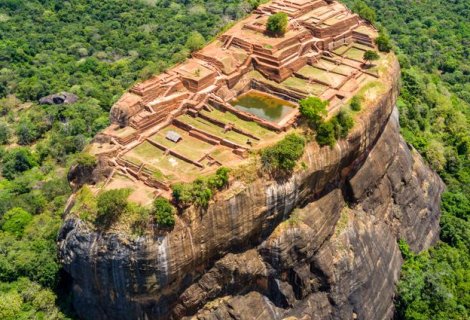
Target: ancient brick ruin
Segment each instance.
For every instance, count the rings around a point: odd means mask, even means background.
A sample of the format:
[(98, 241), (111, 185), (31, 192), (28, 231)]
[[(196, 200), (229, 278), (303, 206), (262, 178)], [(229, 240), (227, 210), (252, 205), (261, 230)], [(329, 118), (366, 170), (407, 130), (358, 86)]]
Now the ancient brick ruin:
[[(277, 0), (261, 6), (251, 16), (237, 24), (201, 50), (193, 53), (192, 58), (162, 73), (136, 85), (121, 97), (111, 110), (112, 125), (103, 132), (90, 147), (90, 151), (115, 169), (103, 186), (107, 188), (130, 185), (152, 195), (168, 193), (171, 184), (177, 181), (192, 181), (195, 177), (215, 171), (219, 166), (231, 166), (246, 159), (249, 149), (257, 149), (275, 142), (294, 125), (299, 114), (296, 107), (298, 100), (311, 95), (330, 101), (329, 112), (334, 113), (366, 83), (379, 76), (376, 71), (363, 68), (363, 53), (374, 47), (374, 39), (377, 35), (376, 30), (338, 2), (319, 0)], [(230, 102), (251, 90), (283, 100), (294, 108), (279, 119), (272, 121), (261, 118), (253, 113), (241, 110)], [(289, 17), (288, 30), (284, 36), (277, 38), (267, 36), (265, 32), (266, 21), (270, 15), (277, 12), (286, 12)], [(166, 138), (169, 131), (182, 137), (177, 143)]]

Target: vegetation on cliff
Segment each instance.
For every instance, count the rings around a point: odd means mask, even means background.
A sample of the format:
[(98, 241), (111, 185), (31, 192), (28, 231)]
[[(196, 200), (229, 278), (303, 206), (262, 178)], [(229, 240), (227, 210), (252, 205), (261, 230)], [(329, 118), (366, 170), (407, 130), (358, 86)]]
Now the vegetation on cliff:
[(222, 188), (226, 187), (229, 181), (229, 169), (224, 167), (220, 167), (215, 174), (205, 177), (198, 178), (191, 183), (178, 183), (172, 186), (172, 192), (175, 203), (182, 208), (187, 207), (193, 204), (201, 208), (206, 208), (217, 190), (221, 190)]
[[(406, 261), (403, 267), (397, 301), (397, 312), (399, 317), (405, 319), (464, 319), (469, 317), (470, 302), (469, 298), (470, 242), (470, 131), (470, 31), (469, 19), (470, 5), (468, 1), (425, 0), (411, 3), (405, 0), (366, 0), (357, 2), (362, 9), (366, 4), (375, 9), (379, 28), (385, 27), (389, 32), (382, 31), (378, 43), (382, 49), (388, 49), (388, 33), (395, 43), (402, 69), (402, 87), (398, 104), (403, 137), (421, 153), (444, 180), (448, 188), (442, 199), (441, 242), (429, 251), (416, 255), (410, 253), (404, 254)], [(354, 0), (346, 0), (347, 4), (353, 5)]]
[[(329, 103), (328, 101), (323, 101), (316, 97), (310, 97), (303, 99), (299, 102), (300, 108), (300, 113), (311, 129), (315, 130), (315, 136), (317, 143), (321, 146), (334, 146), (338, 139), (347, 137), (349, 130), (354, 126), (354, 120), (348, 111), (344, 108), (337, 114), (328, 120), (325, 119), (328, 113), (326, 109)], [(357, 107), (358, 101), (358, 97), (353, 97), (351, 104), (351, 110), (356, 111), (360, 111), (360, 103)]]
[(285, 176), (292, 173), (298, 161), (303, 154), (306, 142), (303, 137), (295, 133), (292, 133), (287, 135), (284, 139), (272, 146), (266, 148), (261, 151), (261, 163), (264, 170), (275, 176)]

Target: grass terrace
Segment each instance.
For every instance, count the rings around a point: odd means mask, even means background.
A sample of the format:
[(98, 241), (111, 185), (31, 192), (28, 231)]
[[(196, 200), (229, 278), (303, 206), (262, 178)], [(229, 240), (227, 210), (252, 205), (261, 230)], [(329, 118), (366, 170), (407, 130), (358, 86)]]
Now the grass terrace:
[(195, 174), (197, 174), (202, 170), (193, 164), (165, 153), (164, 151), (154, 146), (150, 142), (146, 141), (141, 144), (124, 155), (123, 159), (139, 166), (144, 163), (149, 170), (155, 173), (155, 178), (163, 181), (172, 179), (175, 175), (185, 179), (189, 178)]
[(291, 77), (282, 82), (282, 83), (285, 87), (302, 92), (312, 95), (320, 96), (322, 93), (328, 89), (328, 87), (324, 85), (299, 78), (295, 77)]
[(311, 79), (317, 80), (328, 84), (333, 87), (337, 87), (338, 86), (344, 81), (346, 77), (335, 73), (330, 72), (314, 67), (307, 65), (298, 71), (297, 73), (302, 76)]
[(222, 139), (228, 140), (241, 146), (245, 146), (248, 138), (247, 136), (231, 131), (224, 132), (224, 128), (222, 128), (206, 120), (199, 117), (193, 117), (189, 115), (183, 115), (179, 117), (178, 116), (178, 120), (190, 125), (198, 129), (208, 133), (216, 136)]
[[(150, 138), (150, 140), (157, 143), (190, 159), (196, 162), (200, 159), (206, 154), (210, 152), (214, 147), (214, 146), (208, 143), (194, 137), (190, 136), (188, 132), (181, 129), (175, 126), (171, 125), (166, 127)], [(173, 142), (167, 139), (166, 136), (169, 131), (173, 131), (178, 133), (183, 138), (177, 143)]]
[(349, 58), (355, 60), (362, 61), (365, 51), (357, 48), (356, 47), (352, 47), (348, 50), (347, 50), (343, 57)]
[(211, 112), (204, 110), (201, 112), (202, 114), (225, 123), (231, 123), (235, 125), (235, 127), (250, 133), (257, 137), (261, 139), (269, 139), (274, 138), (277, 134), (274, 132), (261, 126), (257, 123), (253, 121), (246, 121), (239, 118), (234, 114), (230, 112), (226, 111), (226, 112), (221, 111), (214, 108)]

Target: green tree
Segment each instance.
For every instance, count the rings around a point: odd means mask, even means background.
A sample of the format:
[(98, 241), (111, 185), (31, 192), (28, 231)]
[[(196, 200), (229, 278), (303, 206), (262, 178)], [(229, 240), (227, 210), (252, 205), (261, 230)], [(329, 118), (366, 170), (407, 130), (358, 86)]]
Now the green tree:
[(161, 197), (157, 197), (154, 201), (153, 206), (154, 206), (154, 210), (155, 218), (158, 224), (159, 225), (165, 227), (173, 227), (175, 223), (175, 209), (167, 199)]
[(114, 222), (126, 211), (128, 204), (127, 198), (129, 197), (130, 193), (130, 189), (115, 189), (102, 192), (97, 199), (97, 224), (106, 227), (110, 226)]
[(11, 132), (8, 125), (4, 122), (0, 122), (0, 145), (3, 145), (8, 143), (11, 136)]
[(192, 31), (194, 32), (191, 32), (186, 42), (186, 47), (192, 52), (199, 50), (203, 48), (205, 44), (205, 40), (203, 36), (198, 32), (196, 31)]
[(346, 138), (350, 130), (354, 125), (354, 121), (350, 114), (343, 109), (342, 109), (335, 118), (339, 128), (338, 128), (336, 137), (337, 139), (342, 138)]
[(390, 38), (385, 32), (381, 31), (375, 41), (378, 47), (379, 51), (388, 53), (389, 52), (392, 50), (392, 47)]
[(327, 106), (329, 105), (329, 101), (324, 101), (316, 97), (310, 96), (310, 97), (303, 99), (299, 101), (300, 111), (301, 115), (306, 119), (309, 125), (313, 128), (318, 127), (324, 120), (328, 113), (327, 110)]
[(360, 111), (361, 109), (361, 101), (360, 97), (356, 96), (353, 96), (352, 100), (351, 98), (350, 106), (353, 111)]
[(7, 179), (11, 180), (17, 175), (36, 166), (37, 165), (37, 161), (29, 149), (24, 147), (20, 147), (9, 150), (3, 157), (2, 166), (2, 175)]
[(321, 146), (327, 146), (325, 145), (331, 146), (331, 147), (335, 145), (336, 141), (335, 134), (335, 127), (333, 122), (331, 121), (327, 121), (329, 122), (324, 122), (319, 125), (317, 129), (316, 138), (317, 143)]
[(1, 224), (1, 229), (6, 232), (8, 232), (18, 237), (22, 237), (24, 228), (32, 221), (33, 217), (31, 214), (21, 208), (13, 208), (4, 214)]
[(306, 142), (304, 138), (294, 133), (286, 135), (285, 138), (274, 145), (266, 148), (261, 151), (261, 160), (263, 168), (274, 176), (284, 176), (291, 173), (295, 167), (297, 162), (303, 154)]
[(266, 29), (268, 33), (269, 34), (273, 36), (278, 37), (285, 36), (283, 35), (287, 32), (288, 22), (288, 15), (285, 13), (281, 12), (273, 14), (269, 17), (267, 22)]
[(379, 59), (380, 57), (378, 53), (372, 50), (367, 50), (364, 54), (363, 59), (367, 62), (365, 63), (370, 63), (371, 61), (375, 61)]

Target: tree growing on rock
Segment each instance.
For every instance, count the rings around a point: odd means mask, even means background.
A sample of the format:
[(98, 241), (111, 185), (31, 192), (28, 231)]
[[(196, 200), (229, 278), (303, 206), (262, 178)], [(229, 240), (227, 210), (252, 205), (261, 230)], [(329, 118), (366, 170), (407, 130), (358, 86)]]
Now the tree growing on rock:
[(364, 56), (363, 58), (366, 62), (366, 64), (370, 64), (371, 61), (375, 61), (379, 59), (380, 58), (379, 54), (375, 51), (371, 50), (367, 50), (364, 54)]
[(102, 226), (107, 227), (117, 220), (126, 210), (128, 206), (127, 198), (129, 197), (130, 193), (130, 189), (116, 189), (103, 192), (98, 196), (97, 203), (98, 210), (97, 215), (97, 223)]
[(167, 199), (161, 197), (157, 197), (154, 201), (153, 205), (154, 207), (154, 213), (156, 221), (160, 226), (165, 227), (173, 227), (175, 223), (175, 216), (174, 218), (175, 209)]
[(327, 106), (329, 105), (329, 101), (324, 101), (317, 97), (310, 97), (306, 98), (299, 101), (300, 109), (299, 109), (301, 114), (307, 121), (310, 127), (317, 128), (321, 124), (328, 113), (327, 110)]
[(268, 19), (266, 27), (267, 31), (271, 36), (280, 37), (284, 36), (287, 30), (288, 24), (288, 16), (286, 13), (280, 12), (270, 16)]

